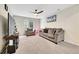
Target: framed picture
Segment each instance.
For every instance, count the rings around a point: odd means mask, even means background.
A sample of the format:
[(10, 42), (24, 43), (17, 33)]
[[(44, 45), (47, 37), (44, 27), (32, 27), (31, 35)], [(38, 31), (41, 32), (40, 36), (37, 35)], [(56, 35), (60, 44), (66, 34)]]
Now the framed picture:
[(47, 22), (55, 22), (57, 17), (56, 15), (52, 15), (54, 16), (47, 17)]
[(4, 4), (4, 7), (6, 11), (8, 11), (8, 7), (7, 4)]

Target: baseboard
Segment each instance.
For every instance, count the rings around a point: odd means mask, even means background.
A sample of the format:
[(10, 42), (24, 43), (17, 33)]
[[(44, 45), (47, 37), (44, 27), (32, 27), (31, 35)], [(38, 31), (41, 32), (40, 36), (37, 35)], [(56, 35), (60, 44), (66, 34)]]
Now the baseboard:
[(78, 44), (74, 42), (69, 42), (71, 41), (64, 40), (64, 41), (69, 43), (75, 45), (79, 46), (79, 44)]

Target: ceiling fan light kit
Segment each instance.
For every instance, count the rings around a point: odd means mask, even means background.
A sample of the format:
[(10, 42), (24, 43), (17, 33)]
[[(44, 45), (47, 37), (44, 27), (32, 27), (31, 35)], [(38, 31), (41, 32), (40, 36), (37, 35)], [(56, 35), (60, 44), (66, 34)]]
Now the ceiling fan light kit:
[(38, 14), (33, 14), (36, 16), (38, 16)]

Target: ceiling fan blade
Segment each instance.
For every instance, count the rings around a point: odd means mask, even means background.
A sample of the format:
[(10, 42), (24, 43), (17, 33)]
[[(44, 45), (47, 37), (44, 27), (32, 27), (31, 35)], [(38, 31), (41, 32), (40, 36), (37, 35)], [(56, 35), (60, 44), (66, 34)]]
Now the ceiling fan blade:
[(41, 11), (36, 14), (39, 14), (43, 12), (45, 11)]

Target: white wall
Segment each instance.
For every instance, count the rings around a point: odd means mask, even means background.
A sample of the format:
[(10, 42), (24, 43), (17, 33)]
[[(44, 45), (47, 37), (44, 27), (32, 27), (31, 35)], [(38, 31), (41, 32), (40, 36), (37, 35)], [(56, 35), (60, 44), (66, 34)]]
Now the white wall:
[[(29, 26), (28, 22), (29, 24), (29, 21), (33, 21), (33, 26), (34, 24), (33, 28), (35, 29), (39, 29), (40, 25), (40, 21), (37, 19), (31, 18), (20, 16), (14, 16), (14, 17), (16, 24), (17, 30), (19, 31), (20, 35), (24, 35), (26, 28), (30, 27)], [(27, 25), (27, 27), (25, 27), (24, 23), (28, 24)]]
[(17, 31), (19, 31), (19, 34), (22, 35), (24, 34), (24, 19), (26, 19), (18, 16), (15, 17), (14, 15), (14, 18), (16, 23)]
[(4, 5), (2, 4), (0, 4), (0, 53), (4, 45), (3, 36), (7, 35), (5, 34), (7, 27), (6, 29), (7, 24), (6, 26), (8, 17), (6, 16), (8, 16), (6, 10), (5, 12)]
[(48, 27), (52, 28), (50, 27), (55, 28), (53, 27), (58, 28), (63, 28), (65, 31), (65, 41), (66, 41), (73, 44), (78, 45), (79, 45), (79, 5), (75, 5), (71, 7), (70, 7), (66, 9), (65, 9), (57, 14), (57, 21), (55, 22), (48, 23), (47, 22), (46, 27), (50, 28)]
[(47, 22), (46, 21), (46, 17), (41, 17), (40, 20), (40, 28), (43, 29), (46, 27)]

